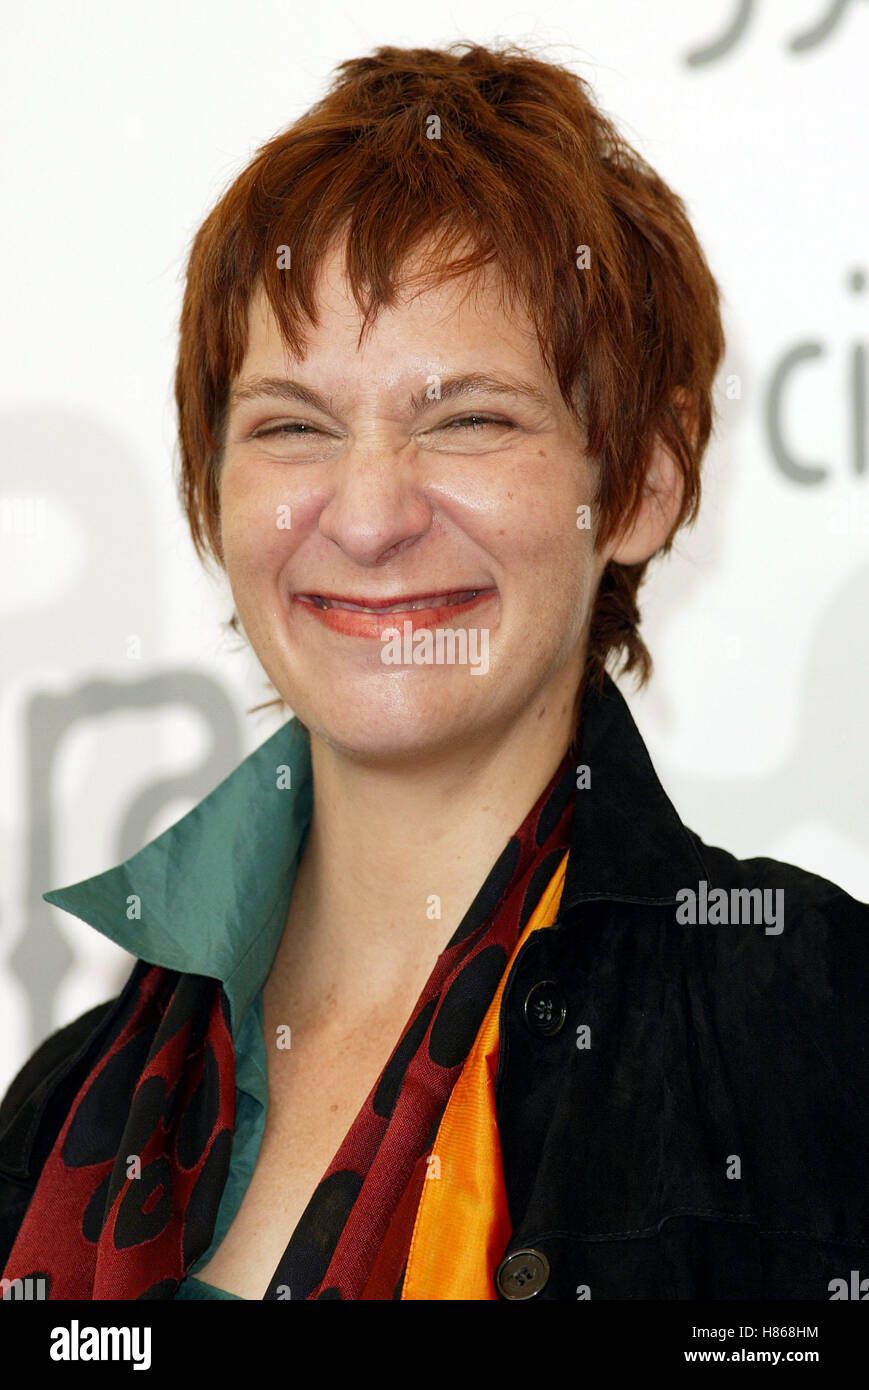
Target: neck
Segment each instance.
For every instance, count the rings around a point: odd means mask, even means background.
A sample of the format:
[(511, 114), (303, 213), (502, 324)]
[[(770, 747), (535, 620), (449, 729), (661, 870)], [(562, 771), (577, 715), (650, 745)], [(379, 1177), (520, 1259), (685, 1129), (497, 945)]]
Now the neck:
[(269, 982), (272, 999), (304, 1025), (315, 1028), (320, 1020), (350, 1020), (393, 1009), (406, 1018), (440, 954), (455, 932), (502, 851), (553, 777), (574, 734), (572, 698), (553, 698), (551, 690), (526, 709), (520, 723), (488, 739), (426, 761), (411, 756), (400, 766), (385, 767), (351, 759), (311, 734), (314, 807), (283, 934)]

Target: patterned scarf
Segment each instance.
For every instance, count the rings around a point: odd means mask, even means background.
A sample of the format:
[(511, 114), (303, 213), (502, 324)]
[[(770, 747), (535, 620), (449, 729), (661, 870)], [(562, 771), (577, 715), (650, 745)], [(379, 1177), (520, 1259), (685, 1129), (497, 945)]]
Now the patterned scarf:
[[(131, 999), (96, 1065), (81, 1086), (43, 1168), (2, 1277), (46, 1279), (49, 1299), (104, 1300), (172, 1299), (182, 1279), (209, 1247), (230, 1162), (235, 1104), (235, 1062), (227, 999), (220, 981), (140, 964)], [(519, 936), (569, 844), (575, 797), (574, 760), (569, 750), (550, 782), (500, 856), (455, 934), (440, 955), (396, 1047), (305, 1210), (265, 1293), (265, 1299), (398, 1299), (431, 1146), (447, 1103)]]

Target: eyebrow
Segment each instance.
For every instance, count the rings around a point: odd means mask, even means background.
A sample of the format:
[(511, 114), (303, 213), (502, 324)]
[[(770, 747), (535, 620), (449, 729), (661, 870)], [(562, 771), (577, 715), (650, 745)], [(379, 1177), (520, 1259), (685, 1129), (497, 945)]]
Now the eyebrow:
[[(410, 403), (413, 414), (418, 414), (428, 406), (475, 393), (505, 396), (529, 400), (540, 406), (549, 407), (551, 402), (545, 391), (527, 382), (511, 377), (496, 377), (481, 373), (450, 376), (441, 380), (439, 397), (431, 400), (426, 399), (426, 392), (411, 393)], [(230, 408), (243, 402), (266, 397), (296, 402), (327, 413), (332, 413), (331, 399), (295, 380), (283, 378), (259, 377), (245, 382), (239, 382), (231, 390), (229, 400)]]

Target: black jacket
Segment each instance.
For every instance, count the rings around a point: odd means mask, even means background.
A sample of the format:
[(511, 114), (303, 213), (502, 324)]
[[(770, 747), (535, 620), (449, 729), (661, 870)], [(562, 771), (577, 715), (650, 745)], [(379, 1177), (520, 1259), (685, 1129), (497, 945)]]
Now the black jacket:
[[(585, 694), (579, 758), (590, 774), (578, 791), (570, 854), (557, 922), (528, 938), (511, 971), (502, 997), (496, 1103), (513, 1234), (495, 1279), (504, 1299), (829, 1299), (854, 1270), (869, 1278), (869, 907), (818, 875), (768, 858), (741, 859), (704, 843), (683, 825), (662, 788), (623, 697), (608, 677), (601, 694)], [(140, 961), (119, 998), (95, 1008), (45, 1041), (14, 1080), (0, 1108), (0, 1268), (5, 1264), (42, 1166), (80, 1085), (117, 1029), (142, 966)], [(717, 898), (722, 921), (710, 921)], [(698, 920), (686, 920), (695, 900)]]

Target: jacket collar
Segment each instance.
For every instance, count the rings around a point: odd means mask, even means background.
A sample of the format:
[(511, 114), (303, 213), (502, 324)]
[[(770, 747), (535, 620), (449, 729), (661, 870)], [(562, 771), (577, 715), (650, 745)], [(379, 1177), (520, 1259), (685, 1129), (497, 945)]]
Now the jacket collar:
[(229, 1002), (233, 1036), (256, 996), (279, 943), (299, 858), (311, 817), (313, 798), (309, 735), (292, 717), (186, 815), (120, 865), (67, 887), (43, 893), (43, 899), (77, 916), (139, 959), (176, 971), (213, 977), (224, 983)]
[[(43, 899), (79, 917), (138, 958), (177, 971), (210, 976), (223, 981), (229, 999), (233, 1035), (258, 992), (280, 941), (298, 861), (310, 821), (313, 795), (309, 736), (294, 717), (282, 726), (184, 817), (120, 865), (70, 886), (43, 893)], [(653, 904), (676, 903), (675, 892), (698, 879), (704, 869), (694, 844), (659, 782), (626, 702), (608, 674), (600, 691), (588, 688), (583, 698), (577, 763), (589, 768), (590, 785), (578, 791), (560, 913), (583, 901), (605, 898)]]
[(570, 849), (559, 915), (576, 904), (598, 898), (662, 905), (676, 902), (676, 893), (705, 873), (696, 845), (663, 789), (625, 699), (607, 673), (599, 690), (588, 685), (581, 705), (578, 768), (588, 768), (588, 785), (577, 790)]

